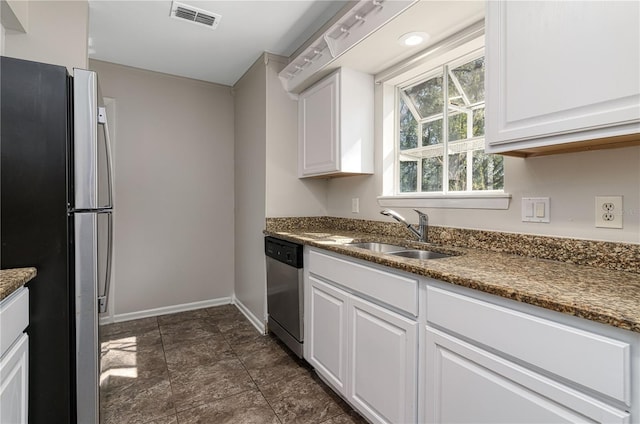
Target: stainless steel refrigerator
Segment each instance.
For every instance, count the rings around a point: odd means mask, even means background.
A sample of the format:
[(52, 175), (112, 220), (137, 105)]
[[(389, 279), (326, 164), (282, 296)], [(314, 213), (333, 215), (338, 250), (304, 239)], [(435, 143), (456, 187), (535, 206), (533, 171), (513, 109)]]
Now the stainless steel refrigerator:
[(30, 282), (29, 362), (29, 424), (72, 423), (91, 424), (99, 422), (99, 348), (98, 317), (107, 307), (112, 257), (112, 182), (110, 141), (105, 111), (99, 91), (96, 72), (77, 69), (70, 76), (65, 67), (4, 57), (0, 57), (0, 268), (36, 266), (39, 275)]

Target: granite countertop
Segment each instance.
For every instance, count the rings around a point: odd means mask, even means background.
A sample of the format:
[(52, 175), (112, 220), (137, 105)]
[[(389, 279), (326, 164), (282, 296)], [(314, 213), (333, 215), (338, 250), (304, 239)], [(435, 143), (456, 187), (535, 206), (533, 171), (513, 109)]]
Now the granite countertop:
[(6, 298), (29, 281), (35, 277), (37, 273), (36, 268), (30, 267), (28, 268), (20, 268), (0, 270), (0, 301)]
[[(368, 233), (328, 229), (327, 230), (291, 230), (285, 231), (264, 231), (268, 235), (320, 248), (409, 272), (549, 309), (640, 333), (640, 274), (515, 255), (482, 250), (424, 244), (391, 237), (379, 237)], [(427, 260), (403, 258), (344, 245), (348, 243), (364, 241), (384, 242), (457, 255), (446, 258)]]

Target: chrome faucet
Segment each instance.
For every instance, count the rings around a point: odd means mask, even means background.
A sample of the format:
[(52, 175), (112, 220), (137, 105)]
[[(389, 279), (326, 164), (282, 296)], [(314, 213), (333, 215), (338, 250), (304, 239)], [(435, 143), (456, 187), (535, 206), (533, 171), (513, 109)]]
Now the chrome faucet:
[(422, 242), (428, 242), (428, 215), (416, 209), (413, 210), (418, 213), (419, 219), (418, 230), (412, 225), (407, 222), (402, 216), (393, 210), (387, 209), (383, 209), (380, 213), (384, 215), (389, 216), (393, 218), (399, 222), (403, 224)]

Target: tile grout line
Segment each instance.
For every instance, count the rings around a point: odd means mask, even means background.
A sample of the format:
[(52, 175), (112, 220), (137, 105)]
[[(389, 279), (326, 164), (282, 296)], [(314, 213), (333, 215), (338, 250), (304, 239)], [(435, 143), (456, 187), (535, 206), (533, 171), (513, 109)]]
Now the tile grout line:
[(263, 398), (269, 407), (280, 424), (283, 424), (282, 420), (273, 407), (262, 391), (260, 387), (254, 378), (246, 367), (245, 362), (239, 357), (238, 353), (231, 342), (224, 333), (222, 333), (223, 337), (229, 344), (234, 355), (238, 360), (241, 364), (243, 368), (255, 386), (257, 390)]
[(179, 424), (178, 411), (175, 402), (175, 397), (174, 393), (172, 380), (171, 375), (168, 368), (168, 363), (166, 355), (166, 351), (164, 338), (161, 330), (159, 321), (156, 316), (156, 322), (160, 336), (162, 347), (164, 360), (165, 368), (167, 372), (167, 377), (169, 382), (169, 386), (171, 391), (171, 398), (174, 411), (174, 415), (176, 418), (176, 424)]

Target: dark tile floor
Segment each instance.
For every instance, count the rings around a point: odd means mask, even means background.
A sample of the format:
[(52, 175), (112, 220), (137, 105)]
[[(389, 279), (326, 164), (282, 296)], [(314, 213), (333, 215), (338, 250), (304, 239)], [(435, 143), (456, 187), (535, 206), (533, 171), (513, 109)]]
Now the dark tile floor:
[(105, 424), (181, 424), (204, 423), (218, 424), (283, 423), (364, 424), (364, 420), (326, 386), (305, 363), (294, 356), (275, 338), (261, 335), (233, 305), (216, 307), (107, 325), (101, 328), (101, 413)]

